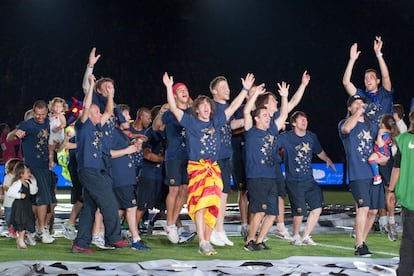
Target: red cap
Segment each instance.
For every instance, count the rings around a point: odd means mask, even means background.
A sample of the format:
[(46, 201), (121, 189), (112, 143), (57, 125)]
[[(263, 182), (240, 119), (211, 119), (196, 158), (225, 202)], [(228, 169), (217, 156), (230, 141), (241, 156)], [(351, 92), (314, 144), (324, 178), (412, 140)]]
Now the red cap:
[(178, 88), (183, 86), (187, 88), (185, 84), (183, 83), (178, 83), (174, 84), (174, 86), (172, 87), (173, 93), (174, 95), (176, 92), (176, 91)]

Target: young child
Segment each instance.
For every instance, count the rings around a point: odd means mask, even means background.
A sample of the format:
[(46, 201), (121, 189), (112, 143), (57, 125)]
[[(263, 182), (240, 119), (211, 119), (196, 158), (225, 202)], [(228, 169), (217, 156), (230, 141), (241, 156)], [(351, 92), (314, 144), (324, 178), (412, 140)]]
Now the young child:
[(13, 203), (10, 221), (18, 235), (16, 242), (18, 248), (23, 249), (27, 248), (26, 244), (24, 240), (26, 232), (31, 233), (35, 232), (35, 217), (32, 208), (32, 201), (30, 195), (36, 194), (38, 190), (37, 184), (34, 177), (31, 174), (29, 168), (22, 163), (19, 163), (15, 166), (13, 182), (6, 195), (15, 199)]
[(368, 160), (372, 170), (374, 177), (373, 184), (376, 185), (381, 184), (382, 178), (379, 172), (379, 169), (377, 161), (381, 156), (381, 154), (390, 157), (391, 155), (391, 148), (393, 144), (393, 138), (399, 134), (398, 129), (392, 115), (386, 114), (382, 116), (380, 122), (380, 126), (374, 148), (374, 152), (370, 156)]
[(54, 97), (49, 103), (49, 112), (50, 110), (49, 117), (50, 125), (49, 148), (49, 168), (52, 169), (56, 165), (54, 161), (54, 154), (57, 149), (61, 143), (63, 143), (65, 136), (64, 129), (66, 126), (66, 119), (64, 113), (68, 110), (68, 106), (65, 101), (65, 100), (59, 97)]
[(22, 161), (16, 158), (12, 158), (7, 161), (5, 165), (5, 174), (3, 183), (4, 195), (4, 199), (3, 203), (4, 209), (4, 216), (8, 229), (8, 236), (12, 238), (17, 238), (17, 234), (16, 233), (13, 229), (13, 227), (10, 222), (11, 212), (12, 206), (14, 199), (14, 198), (8, 196), (7, 193), (8, 190), (12, 184), (12, 180), (14, 177), (14, 169), (16, 165), (17, 164), (22, 162)]

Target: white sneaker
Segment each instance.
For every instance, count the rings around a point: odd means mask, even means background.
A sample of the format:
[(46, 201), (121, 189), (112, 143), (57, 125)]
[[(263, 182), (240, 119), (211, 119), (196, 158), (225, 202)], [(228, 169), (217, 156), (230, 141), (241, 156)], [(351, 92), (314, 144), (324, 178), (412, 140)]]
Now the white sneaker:
[(301, 237), (298, 235), (299, 236), (294, 236), (292, 242), (291, 240), (291, 244), (297, 246), (301, 246), (303, 245)]
[(41, 242), (43, 243), (50, 244), (48, 243), (53, 243), (55, 239), (52, 237), (47, 229), (45, 229), (41, 234)]
[(25, 235), (24, 242), (29, 245), (31, 246), (35, 246), (36, 244), (35, 237), (34, 239), (34, 234), (30, 233), (26, 233)]
[(216, 246), (225, 246), (225, 242), (221, 239), (221, 237), (218, 232), (217, 232), (213, 230), (210, 238), (210, 243), (211, 243)]
[(165, 229), (167, 237), (170, 241), (171, 243), (176, 244), (178, 243), (179, 239), (178, 231), (176, 225), (174, 224), (175, 225), (166, 226)]
[(315, 246), (318, 244), (312, 240), (311, 236), (307, 236), (309, 237), (306, 237), (302, 239), (302, 244), (304, 245), (308, 245)]
[(94, 235), (91, 242), (92, 244), (101, 249), (109, 250), (111, 249), (115, 249), (115, 247), (110, 246), (106, 246), (104, 238), (100, 235)]
[(229, 240), (227, 236), (225, 231), (221, 232), (217, 232), (217, 233), (219, 236), (221, 240), (222, 241), (223, 241), (225, 245), (229, 246), (233, 246), (235, 244), (230, 240)]
[(289, 232), (287, 228), (281, 229), (283, 230), (276, 228), (275, 231), (275, 236), (282, 239), (290, 241), (294, 240), (293, 239)]
[(63, 223), (64, 231), (64, 237), (69, 240), (75, 240), (77, 235), (75, 226), (71, 224), (67, 221)]

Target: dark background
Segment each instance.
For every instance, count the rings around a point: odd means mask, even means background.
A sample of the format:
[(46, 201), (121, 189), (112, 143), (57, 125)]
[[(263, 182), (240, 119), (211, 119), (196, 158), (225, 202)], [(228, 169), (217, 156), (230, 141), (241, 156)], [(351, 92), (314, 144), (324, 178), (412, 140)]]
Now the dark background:
[(268, 90), (275, 91), (277, 81), (285, 80), (291, 84), (291, 96), (299, 85), (302, 73), (306, 69), (311, 75), (311, 80), (301, 104), (296, 108), (306, 112), (310, 119), (310, 129), (318, 135), (322, 145), (335, 162), (344, 162), (342, 146), (337, 133), (337, 123), (345, 116), (347, 95), (342, 85), (342, 76), (349, 57), (349, 47), (357, 41), (362, 52), (354, 70), (352, 80), (357, 87), (363, 87), (364, 70), (372, 67), (378, 69), (378, 65), (373, 49), (373, 42), (376, 35), (381, 35), (384, 41), (383, 52), (390, 71), (395, 94), (394, 102), (403, 104), (408, 112), (412, 92), (413, 60), (414, 1), (393, 0), (325, 1), (317, 0), (301, 1), (239, 0), (99, 1), (83, 0), (15, 0), (0, 2), (0, 122), (6, 122), (13, 126), (23, 119), (23, 114), (36, 99), (48, 100), (55, 96), (83, 98), (81, 83), (89, 52), (93, 46), (102, 56), (95, 68), (96, 77), (109, 76), (116, 81), (116, 102), (130, 104), (133, 117), (140, 106), (150, 107), (166, 102), (165, 91), (161, 80), (163, 71), (168, 71), (175, 79), (186, 83), (193, 98), (200, 94), (209, 94), (208, 86), (211, 79), (218, 75), (225, 75), (228, 79), (234, 97), (241, 88), (240, 78), (251, 72), (255, 73), (257, 83), (265, 82)]

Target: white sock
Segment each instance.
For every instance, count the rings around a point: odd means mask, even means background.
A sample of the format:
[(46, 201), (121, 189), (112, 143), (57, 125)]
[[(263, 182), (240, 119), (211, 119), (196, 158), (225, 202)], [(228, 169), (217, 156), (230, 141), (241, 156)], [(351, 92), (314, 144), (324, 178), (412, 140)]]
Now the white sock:
[(393, 216), (389, 216), (388, 219), (389, 224), (395, 224), (395, 217)]
[(379, 224), (380, 226), (384, 226), (388, 223), (388, 219), (387, 216), (380, 216), (379, 220)]
[(286, 228), (284, 223), (277, 223), (276, 228), (280, 230), (284, 230)]

